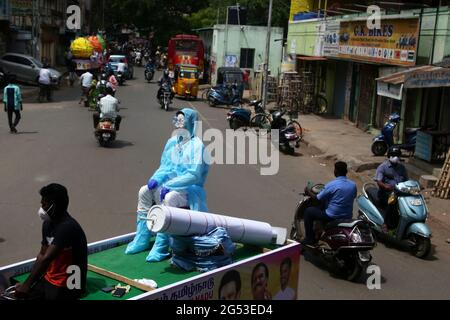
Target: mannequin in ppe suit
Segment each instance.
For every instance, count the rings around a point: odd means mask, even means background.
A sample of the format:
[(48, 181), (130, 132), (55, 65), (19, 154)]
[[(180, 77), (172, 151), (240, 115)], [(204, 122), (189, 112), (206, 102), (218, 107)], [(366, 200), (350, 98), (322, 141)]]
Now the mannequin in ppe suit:
[(125, 254), (133, 254), (141, 252), (150, 248), (150, 242), (152, 234), (147, 227), (146, 220), (142, 219), (147, 217), (147, 213), (154, 203), (154, 198), (153, 194), (149, 190), (147, 185), (140, 187), (138, 198), (137, 215), (137, 223), (136, 221), (137, 228), (135, 237), (132, 242), (129, 243), (125, 251)]
[[(152, 196), (155, 203), (173, 207), (185, 208), (197, 211), (207, 212), (206, 197), (204, 186), (208, 173), (209, 166), (204, 160), (204, 153), (205, 147), (201, 139), (196, 136), (195, 131), (195, 124), (198, 119), (198, 114), (194, 109), (186, 108), (178, 112), (174, 120), (174, 124), (177, 130), (173, 136), (167, 142), (162, 155), (160, 166), (149, 180), (147, 186)], [(169, 249), (169, 235), (159, 233), (153, 246), (146, 260), (150, 262), (154, 262), (164, 260), (170, 256)]]

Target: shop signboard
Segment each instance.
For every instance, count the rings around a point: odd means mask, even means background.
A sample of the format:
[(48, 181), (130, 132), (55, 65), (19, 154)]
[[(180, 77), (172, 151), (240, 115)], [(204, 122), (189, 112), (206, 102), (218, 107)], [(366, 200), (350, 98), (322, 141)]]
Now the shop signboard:
[(31, 0), (10, 0), (11, 12), (12, 16), (27, 16), (32, 15), (33, 9), (33, 1)]
[(367, 62), (372, 62), (403, 66), (414, 66), (416, 62), (418, 38), (419, 36), (419, 18), (401, 18), (397, 19), (385, 19), (381, 20), (381, 29), (368, 29), (366, 20), (340, 21), (339, 48), (338, 57)]
[(429, 70), (423, 71), (419, 70), (409, 73), (405, 77), (405, 88), (421, 88), (444, 87), (450, 87), (450, 68), (441, 68), (437, 67), (436, 70)]
[(335, 57), (338, 56), (339, 52), (339, 44), (340, 26), (340, 22), (338, 21), (327, 21), (326, 24), (324, 35), (323, 44), (323, 51), (322, 55), (325, 56)]

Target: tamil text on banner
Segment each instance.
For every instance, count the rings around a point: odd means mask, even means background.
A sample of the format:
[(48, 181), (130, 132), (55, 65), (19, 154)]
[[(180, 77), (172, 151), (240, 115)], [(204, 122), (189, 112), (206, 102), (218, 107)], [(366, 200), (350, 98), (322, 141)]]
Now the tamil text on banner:
[(31, 15), (32, 13), (33, 8), (33, 4), (32, 0), (10, 0), (11, 14), (14, 16), (22, 16)]
[(338, 57), (370, 62), (376, 62), (386, 64), (406, 66), (414, 66), (416, 62), (417, 49), (419, 30), (419, 18), (408, 18), (406, 19), (389, 19), (381, 20), (381, 29), (368, 29), (366, 20), (350, 21), (341, 21), (340, 26), (339, 50)]
[(186, 281), (180, 284), (176, 284), (166, 289), (162, 288), (143, 299), (160, 300), (294, 300), (298, 298), (297, 291), (299, 283), (299, 267), (300, 253), (299, 244), (295, 243), (260, 255), (255, 259), (248, 259), (223, 268), (211, 271)]

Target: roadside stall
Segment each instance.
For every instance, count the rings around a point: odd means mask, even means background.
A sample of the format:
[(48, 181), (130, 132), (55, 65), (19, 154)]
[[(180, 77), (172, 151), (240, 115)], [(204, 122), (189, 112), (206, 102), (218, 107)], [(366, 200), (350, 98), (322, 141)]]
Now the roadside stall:
[[(149, 263), (145, 259), (147, 252), (130, 255), (123, 254), (127, 244), (133, 240), (135, 233), (131, 233), (89, 244), (87, 287), (88, 293), (82, 300), (218, 300), (224, 297), (223, 287), (232, 280), (239, 284), (240, 290), (232, 297), (237, 300), (259, 300), (261, 292), (251, 285), (255, 278), (264, 277), (263, 293), (265, 299), (286, 299), (286, 288), (281, 289), (281, 267), (286, 264), (289, 268), (288, 290), (290, 299), (298, 299), (300, 248), (300, 244), (286, 239), (286, 229), (271, 227), (268, 223), (168, 207), (155, 206), (150, 209), (146, 220), (150, 230), (175, 235), (198, 233), (200, 229), (220, 226), (225, 227), (236, 246), (232, 259), (232, 263), (219, 268), (204, 272), (183, 270), (174, 266), (171, 260)], [(31, 259), (0, 268), (0, 274), (12, 283), (25, 280), (35, 260)], [(116, 297), (109, 292), (101, 291), (107, 287), (116, 286), (118, 283), (127, 288), (126, 293), (121, 297)], [(187, 216), (191, 224), (183, 222)]]
[[(71, 52), (74, 57), (73, 62), (75, 65), (75, 71), (79, 77), (83, 73), (89, 70), (94, 71), (99, 71), (101, 66), (97, 59), (94, 55), (94, 48), (91, 42), (85, 38), (82, 37), (75, 39), (72, 43), (70, 47)], [(99, 47), (96, 48), (99, 49)]]

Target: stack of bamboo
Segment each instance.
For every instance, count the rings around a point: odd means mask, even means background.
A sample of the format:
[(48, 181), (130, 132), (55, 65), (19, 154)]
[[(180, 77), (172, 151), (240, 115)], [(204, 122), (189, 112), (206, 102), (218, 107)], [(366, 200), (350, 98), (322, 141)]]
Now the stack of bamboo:
[(441, 172), (438, 182), (435, 187), (433, 194), (436, 197), (443, 198), (441, 199), (446, 199), (449, 197), (450, 189), (450, 149), (449, 149), (443, 166)]

